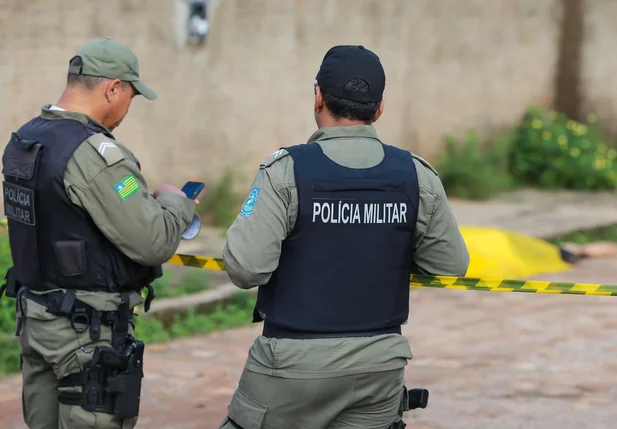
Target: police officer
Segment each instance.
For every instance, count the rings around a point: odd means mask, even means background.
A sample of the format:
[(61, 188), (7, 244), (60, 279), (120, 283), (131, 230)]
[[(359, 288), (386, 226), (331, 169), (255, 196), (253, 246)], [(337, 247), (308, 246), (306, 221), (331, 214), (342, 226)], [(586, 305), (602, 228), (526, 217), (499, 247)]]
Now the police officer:
[(24, 420), (30, 429), (98, 429), (133, 428), (137, 422), (142, 373), (143, 343), (133, 337), (132, 308), (144, 302), (141, 293), (147, 286), (146, 308), (153, 296), (150, 283), (162, 275), (161, 265), (174, 254), (184, 231), (191, 222), (196, 204), (173, 185), (162, 185), (150, 195), (138, 161), (126, 146), (117, 141), (111, 133), (123, 120), (135, 94), (154, 100), (157, 94), (140, 80), (138, 58), (126, 47), (108, 38), (90, 41), (81, 47), (70, 61), (66, 88), (57, 104), (43, 106), (41, 113), (12, 134), (3, 154), (4, 200), (14, 266), (7, 273), (5, 286), (8, 296), (16, 297), (18, 334), (20, 338), (22, 362)]
[(406, 411), (404, 369), (412, 354), (407, 338), (401, 335), (401, 327), (408, 319), (410, 273), (463, 276), (468, 268), (469, 255), (437, 173), (425, 160), (407, 151), (382, 143), (372, 125), (384, 112), (385, 73), (377, 55), (362, 46), (335, 46), (326, 53), (316, 78), (314, 109), (318, 130), (303, 144), (278, 150), (262, 163), (247, 199), (228, 232), (223, 255), (231, 282), (243, 289), (259, 287), (253, 322), (264, 321), (262, 334), (255, 339), (221, 429), (290, 428), (345, 428), (380, 429), (404, 427), (402, 412)]

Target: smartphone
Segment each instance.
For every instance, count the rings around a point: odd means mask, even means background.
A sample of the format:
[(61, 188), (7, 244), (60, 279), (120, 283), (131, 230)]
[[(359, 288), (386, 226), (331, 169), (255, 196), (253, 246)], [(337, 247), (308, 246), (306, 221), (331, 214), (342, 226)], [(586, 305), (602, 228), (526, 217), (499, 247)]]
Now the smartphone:
[(192, 199), (194, 200), (200, 193), (205, 187), (205, 183), (201, 182), (188, 181), (183, 187), (181, 190), (186, 194), (187, 198)]

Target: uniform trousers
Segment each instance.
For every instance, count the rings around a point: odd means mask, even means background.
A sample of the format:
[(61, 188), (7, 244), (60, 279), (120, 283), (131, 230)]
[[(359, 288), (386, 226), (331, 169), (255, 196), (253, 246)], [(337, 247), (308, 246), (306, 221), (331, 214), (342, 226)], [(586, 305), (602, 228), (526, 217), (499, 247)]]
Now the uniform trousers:
[[(402, 419), (405, 382), (404, 377), (408, 346), (392, 338), (386, 338), (371, 345), (350, 339), (332, 340), (278, 340), (259, 337), (251, 349), (236, 390), (228, 407), (228, 413), (218, 429), (386, 429), (393, 423)], [(383, 369), (369, 363), (379, 355), (379, 348), (393, 342), (402, 352), (384, 363)]]

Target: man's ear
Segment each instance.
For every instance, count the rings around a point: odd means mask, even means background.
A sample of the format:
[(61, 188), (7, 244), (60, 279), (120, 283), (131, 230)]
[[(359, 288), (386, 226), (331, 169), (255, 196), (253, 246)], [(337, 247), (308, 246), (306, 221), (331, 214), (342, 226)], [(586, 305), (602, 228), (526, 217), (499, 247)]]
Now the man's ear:
[(108, 102), (110, 102), (118, 96), (123, 89), (122, 85), (122, 81), (118, 79), (110, 80), (105, 84), (105, 95)]
[(315, 112), (319, 112), (323, 109), (324, 105), (324, 101), (322, 95), (321, 90), (319, 86), (316, 86), (315, 89), (316, 89), (315, 98), (314, 108)]
[(374, 117), (372, 122), (376, 122), (380, 117), (382, 114), (384, 110), (384, 102), (383, 98), (380, 102), (378, 109)]

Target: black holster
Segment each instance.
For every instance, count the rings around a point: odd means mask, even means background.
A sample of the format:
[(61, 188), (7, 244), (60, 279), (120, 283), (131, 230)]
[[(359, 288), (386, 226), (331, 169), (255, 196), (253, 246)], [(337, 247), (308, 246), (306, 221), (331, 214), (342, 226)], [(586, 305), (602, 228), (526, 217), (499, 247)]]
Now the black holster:
[(94, 353), (91, 365), (82, 372), (72, 374), (60, 380), (59, 387), (65, 387), (82, 386), (82, 392), (59, 392), (58, 398), (59, 402), (68, 405), (78, 405), (88, 411), (112, 414), (122, 419), (129, 419), (139, 416), (141, 386), (143, 375), (143, 365), (144, 343), (131, 336), (127, 336), (124, 346), (120, 349), (109, 347), (96, 347)]
[(419, 408), (425, 409), (428, 403), (429, 391), (426, 389), (412, 389), (408, 390), (405, 386), (403, 389), (403, 396), (399, 413), (401, 418), (389, 426), (388, 429), (406, 429), (406, 423), (402, 420), (402, 416), (405, 411), (413, 410)]

